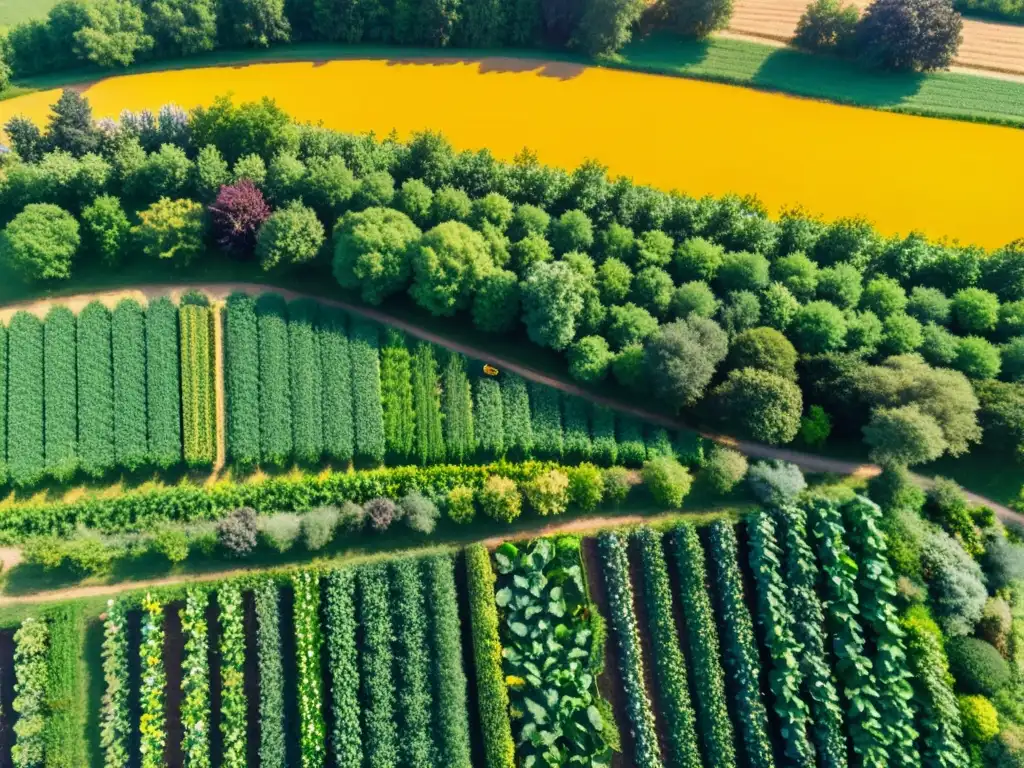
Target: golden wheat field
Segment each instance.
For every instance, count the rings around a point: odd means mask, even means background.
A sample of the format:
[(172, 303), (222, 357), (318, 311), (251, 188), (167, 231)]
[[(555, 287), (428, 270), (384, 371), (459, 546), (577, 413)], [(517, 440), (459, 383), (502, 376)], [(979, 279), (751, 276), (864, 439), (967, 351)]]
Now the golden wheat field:
[[(542, 161), (571, 168), (590, 157), (605, 163), (613, 174), (695, 195), (733, 193), (758, 195), (773, 212), (798, 203), (829, 218), (861, 213), (886, 233), (918, 232), (993, 247), (1024, 236), (1024, 201), (1019, 186), (1024, 174), (1024, 130), (909, 116), (835, 105), (706, 82), (561, 63), (486, 58), (478, 60), (348, 60), (259, 64), (170, 71), (108, 78), (84, 88), (97, 116), (116, 117), (122, 109), (155, 109), (170, 101), (190, 109), (229, 92), (235, 100), (252, 100), (268, 94), (297, 119), (355, 132), (396, 130), (401, 137), (428, 127), (445, 133), (458, 148), (489, 148), (499, 157), (510, 158), (525, 146), (535, 150)], [(0, 103), (0, 121), (20, 112), (42, 122), (59, 93), (47, 90)]]

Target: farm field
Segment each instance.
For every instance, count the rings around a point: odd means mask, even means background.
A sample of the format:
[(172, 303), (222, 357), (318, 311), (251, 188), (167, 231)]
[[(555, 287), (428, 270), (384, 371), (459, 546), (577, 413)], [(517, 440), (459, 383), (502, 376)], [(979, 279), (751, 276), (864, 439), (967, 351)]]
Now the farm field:
[[(861, 213), (887, 234), (913, 231), (993, 247), (1021, 236), (1019, 208), (1014, 197), (1005, 193), (1005, 182), (1024, 174), (1024, 133), (1007, 128), (927, 119), (815, 102), (717, 84), (554, 62), (485, 58), (476, 62), (441, 58), (401, 61), (367, 60), (281, 63), (171, 71), (107, 78), (84, 88), (97, 117), (116, 117), (122, 109), (153, 109), (172, 101), (189, 109), (230, 91), (238, 102), (270, 95), (294, 117), (349, 131), (397, 132), (402, 137), (426, 128), (443, 131), (458, 148), (480, 148), (484, 135), (494, 155), (508, 160), (526, 145), (544, 162), (570, 168), (595, 156), (608, 165), (610, 173), (632, 176), (636, 181), (696, 195), (757, 194), (773, 213), (798, 203), (829, 218)], [(0, 103), (0, 121), (20, 113), (42, 122), (58, 91), (43, 91)], [(633, 106), (628, 110), (608, 110), (595, 122), (594, 107), (607, 92), (629, 93)], [(957, 184), (947, 184), (948, 170), (932, 160), (946, 146), (957, 146)], [(312, 95), (342, 87), (346, 98), (325, 101)], [(866, 163), (859, 148), (871, 147), (871, 163)]]

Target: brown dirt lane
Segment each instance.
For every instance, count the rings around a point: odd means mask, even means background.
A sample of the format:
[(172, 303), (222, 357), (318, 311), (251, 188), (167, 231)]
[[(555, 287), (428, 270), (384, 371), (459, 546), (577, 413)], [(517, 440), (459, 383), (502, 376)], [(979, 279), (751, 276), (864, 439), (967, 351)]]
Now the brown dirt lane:
[[(1024, 25), (1013, 25), (974, 19), (964, 19), (963, 41), (955, 61), (957, 66), (973, 69), (1024, 75)], [(728, 27), (728, 32), (771, 40), (787, 42), (793, 37), (797, 23), (807, 6), (807, 0), (736, 0), (733, 14)], [(855, 4), (862, 8), (869, 4), (869, 0), (852, 0)]]

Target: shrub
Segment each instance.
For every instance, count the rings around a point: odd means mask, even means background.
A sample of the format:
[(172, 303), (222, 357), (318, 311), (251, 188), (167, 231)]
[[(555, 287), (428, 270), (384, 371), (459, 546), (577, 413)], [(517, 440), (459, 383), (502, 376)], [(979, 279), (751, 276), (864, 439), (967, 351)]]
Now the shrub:
[(676, 509), (681, 506), (684, 498), (689, 492), (692, 481), (690, 474), (675, 458), (660, 456), (644, 462), (643, 471), (643, 481), (650, 491), (656, 503), (665, 507)]
[(567, 470), (569, 480), (568, 493), (569, 501), (582, 511), (591, 512), (595, 510), (605, 496), (605, 476), (599, 468), (587, 461)]
[(999, 597), (989, 597), (984, 607), (982, 616), (976, 628), (979, 636), (998, 650), (1003, 657), (1008, 657), (1009, 647), (1009, 638), (1013, 619), (1010, 607), (1006, 601)]
[(982, 744), (991, 741), (1000, 731), (998, 713), (989, 699), (979, 695), (959, 696), (959, 705), (963, 726), (964, 735), (968, 742), (976, 744)]
[(214, 202), (210, 207), (211, 223), (214, 236), (221, 247), (227, 251), (247, 255), (255, 249), (257, 234), (263, 224), (271, 214), (270, 208), (265, 201), (262, 193), (249, 178), (242, 178), (236, 184), (221, 187)]
[(262, 542), (279, 553), (287, 552), (293, 547), (300, 535), (302, 528), (302, 521), (298, 515), (290, 513), (284, 513), (258, 518), (258, 524), (259, 536)]
[(44, 203), (28, 205), (9, 222), (0, 235), (0, 259), (11, 266), (15, 272), (27, 280), (68, 279), (71, 274), (71, 262), (80, 244), (79, 224), (70, 213), (55, 205)]
[(755, 497), (765, 505), (780, 506), (793, 500), (806, 488), (806, 482), (800, 469), (794, 464), (778, 460), (754, 462), (747, 472), (747, 482)]
[(246, 507), (235, 510), (230, 516), (223, 519), (218, 525), (217, 531), (219, 545), (230, 555), (236, 557), (243, 557), (247, 555), (255, 548), (257, 541), (257, 516), (254, 509)]
[(999, 348), (988, 341), (976, 336), (967, 336), (959, 339), (957, 343), (956, 356), (950, 366), (973, 379), (992, 379), (997, 377), (1001, 369), (1002, 362)]
[(109, 266), (116, 266), (122, 258), (130, 229), (130, 222), (122, 207), (120, 199), (111, 195), (100, 195), (81, 211), (83, 247)]
[(163, 555), (172, 565), (185, 561), (189, 554), (189, 543), (187, 534), (183, 528), (170, 524), (160, 526), (155, 530), (151, 547), (153, 551)]
[(922, 566), (925, 578), (930, 587), (931, 599), (936, 616), (945, 633), (951, 636), (962, 636), (970, 634), (981, 616), (987, 596), (982, 572), (977, 562), (966, 553), (961, 545), (946, 533), (933, 530), (926, 535), (921, 553)]
[(938, 458), (947, 448), (942, 430), (933, 417), (925, 413), (915, 404), (894, 408), (879, 408), (875, 410), (869, 423), (863, 427), (864, 441), (871, 449), (870, 456), (872, 460), (882, 464), (900, 464), (906, 466), (927, 462)]
[(377, 497), (366, 502), (363, 506), (364, 511), (372, 529), (378, 532), (386, 532), (400, 515), (400, 509), (392, 500), (382, 497)]
[(325, 240), (325, 230), (314, 211), (297, 200), (293, 200), (283, 207), (273, 212), (264, 222), (258, 233), (255, 249), (256, 256), (265, 271), (280, 265), (308, 263), (313, 260), (319, 252)]
[(602, 380), (606, 377), (608, 369), (613, 357), (606, 340), (600, 336), (587, 336), (576, 341), (568, 350), (569, 366), (570, 375), (576, 380), (588, 383), (594, 383)]
[(521, 515), (522, 497), (514, 481), (508, 478), (496, 475), (488, 477), (478, 494), (478, 501), (483, 512), (492, 519), (502, 522), (510, 523)]
[(132, 228), (132, 235), (144, 255), (150, 258), (172, 261), (185, 267), (204, 251), (205, 218), (203, 206), (194, 200), (162, 198), (138, 213), (139, 223)]
[(410, 528), (418, 533), (429, 534), (433, 532), (440, 516), (440, 512), (435, 504), (422, 494), (415, 491), (406, 495), (400, 502), (403, 517)]
[(606, 503), (616, 506), (624, 502), (633, 486), (630, 470), (623, 467), (610, 467), (603, 470), (604, 492), (604, 499)]
[(983, 640), (969, 637), (954, 637), (949, 640), (946, 647), (951, 671), (957, 682), (958, 688), (969, 694), (978, 694), (991, 697), (1010, 682), (1010, 668), (996, 648)]
[(962, 19), (949, 3), (939, 0), (876, 0), (865, 12), (857, 28), (857, 43), (860, 57), (869, 65), (887, 69), (922, 71), (947, 68), (952, 61), (961, 41)]
[(843, 5), (841, 0), (815, 0), (808, 6), (798, 22), (793, 42), (798, 47), (813, 51), (831, 51), (843, 55), (851, 53), (854, 46), (856, 28), (860, 15), (859, 9), (853, 5)]
[(810, 446), (821, 446), (827, 441), (832, 429), (832, 422), (827, 412), (821, 406), (813, 405), (805, 416), (801, 417), (800, 434), (801, 438)]
[(737, 451), (731, 449), (715, 446), (711, 451), (703, 468), (703, 473), (714, 490), (720, 493), (728, 493), (742, 481), (747, 472), (748, 464), (746, 457)]
[(791, 442), (798, 432), (803, 408), (802, 393), (795, 383), (767, 371), (750, 368), (744, 368), (730, 372), (727, 380), (712, 392), (712, 407), (720, 420), (728, 426), (731, 432), (762, 442), (773, 444)]
[(569, 478), (566, 473), (556, 469), (552, 469), (536, 477), (524, 484), (523, 491), (527, 501), (533, 510), (542, 516), (560, 515), (565, 511), (569, 502)]
[(465, 524), (472, 522), (476, 515), (476, 509), (474, 501), (475, 494), (472, 488), (460, 484), (449, 491), (446, 499), (448, 516), (454, 523)]

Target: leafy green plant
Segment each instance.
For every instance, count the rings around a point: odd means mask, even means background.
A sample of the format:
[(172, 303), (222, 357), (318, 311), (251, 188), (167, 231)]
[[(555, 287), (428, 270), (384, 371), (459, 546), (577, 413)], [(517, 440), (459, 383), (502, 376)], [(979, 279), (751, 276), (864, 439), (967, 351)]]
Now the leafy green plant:
[[(444, 459), (446, 453), (442, 426), (442, 417), (437, 363), (432, 345), (421, 341), (416, 344), (412, 359), (413, 406), (415, 414), (415, 435), (413, 453), (418, 462), (422, 465), (441, 463)], [(468, 397), (468, 387), (463, 387), (462, 394)], [(468, 405), (468, 400), (464, 400), (464, 405)]]
[(353, 382), (353, 404), (355, 451), (357, 455), (373, 463), (381, 463), (385, 454), (385, 437), (382, 405), (378, 330), (377, 325), (353, 317), (349, 345), (350, 362)]
[(45, 756), (46, 692), (48, 679), (47, 652), (49, 641), (49, 626), (45, 620), (30, 616), (22, 622), (14, 636), (14, 647), (15, 696), (11, 707), (18, 717), (14, 725), (15, 742), (11, 750), (12, 764), (17, 768), (36, 768), (43, 765)]
[(148, 454), (147, 437), (145, 315), (141, 306), (133, 300), (125, 299), (118, 303), (112, 314), (111, 337), (113, 365), (114, 438), (115, 460), (117, 465), (135, 471), (146, 462)]
[(182, 305), (179, 312), (181, 340), (182, 421), (184, 457), (189, 466), (211, 466), (216, 458), (216, 406), (215, 401), (213, 324), (220, 321), (216, 310), (192, 304)]
[(149, 303), (146, 313), (146, 380), (148, 455), (149, 461), (159, 467), (166, 469), (180, 462), (182, 457), (179, 336), (178, 321), (178, 308), (166, 298), (159, 298)]
[(359, 589), (360, 599), (359, 614), (363, 632), (360, 657), (362, 688), (364, 746), (366, 763), (371, 768), (383, 768), (398, 764), (400, 752), (399, 739), (395, 717), (396, 707), (393, 673), (394, 665), (392, 642), (394, 623), (391, 615), (388, 572), (385, 564), (373, 564), (359, 569)]
[(84, 674), (78, 659), (85, 639), (85, 625), (81, 606), (72, 602), (52, 607), (45, 612), (49, 627), (49, 640), (46, 663), (47, 667), (46, 696), (48, 710), (43, 736), (46, 765), (60, 766), (79, 765), (86, 761), (85, 748), (82, 731), (86, 721), (86, 697)]
[(182, 752), (185, 768), (209, 768), (211, 764), (209, 737), (211, 717), (210, 703), (209, 646), (206, 612), (209, 601), (208, 593), (200, 589), (190, 589), (187, 594), (184, 607), (180, 611), (181, 625), (185, 640), (182, 664), (182, 699), (181, 704)]
[(100, 716), (100, 744), (105, 765), (126, 765), (128, 761), (131, 728), (129, 702), (129, 654), (126, 611), (119, 601), (108, 600), (103, 626), (104, 634), (101, 650), (103, 674), (105, 685)]
[(476, 443), (481, 453), (488, 457), (494, 458), (503, 456), (506, 450), (502, 390), (496, 379), (478, 378), (474, 386), (473, 421), (473, 433), (476, 439)]
[(412, 453), (416, 424), (413, 400), (411, 357), (403, 337), (396, 332), (388, 331), (386, 343), (380, 353), (380, 387), (382, 402), (385, 446), (388, 454), (397, 463), (406, 463)]
[(356, 578), (354, 570), (337, 570), (327, 576), (325, 617), (326, 621), (328, 654), (330, 670), (332, 706), (331, 742), (335, 765), (361, 765), (363, 755), (362, 732), (360, 716), (358, 651), (357, 646), (357, 621), (355, 596)]
[(319, 579), (315, 572), (304, 570), (293, 574), (295, 643), (297, 672), (298, 708), (301, 762), (302, 768), (319, 768), (324, 765), (326, 757), (326, 731), (323, 715), (323, 679), (320, 666), (322, 639), (320, 620), (320, 588)]
[(260, 454), (259, 391), (259, 344), (257, 320), (254, 300), (245, 293), (235, 293), (228, 297), (224, 319), (225, 390), (228, 452), (231, 461), (242, 467), (251, 467), (258, 463)]
[(79, 435), (79, 448), (82, 469), (92, 477), (101, 477), (115, 466), (112, 357), (111, 346), (111, 320), (109, 311), (97, 300), (85, 307), (78, 316), (77, 339), (79, 403), (78, 421)]
[(293, 451), (289, 379), (287, 307), (283, 298), (274, 294), (264, 294), (257, 299), (255, 308), (258, 328), (260, 457), (264, 463), (272, 465), (283, 465)]
[(220, 726), (223, 753), (222, 768), (243, 768), (246, 764), (247, 738), (247, 697), (244, 687), (245, 637), (242, 594), (239, 585), (229, 582), (222, 585), (217, 594), (220, 626), (221, 688)]
[(291, 302), (289, 306), (289, 321), (288, 326), (291, 399), (294, 456), (301, 462), (312, 464), (319, 461), (324, 447), (322, 400), (323, 387), (319, 336), (316, 329), (320, 305), (313, 300), (303, 299)]
[(44, 391), (45, 461), (47, 474), (60, 482), (66, 482), (72, 478), (78, 467), (77, 417), (76, 321), (72, 312), (65, 307), (55, 306), (48, 312), (43, 329), (44, 339)]
[(323, 430), (324, 450), (329, 457), (340, 462), (348, 462), (353, 456), (354, 446), (352, 392), (352, 374), (349, 353), (349, 344), (345, 329), (345, 317), (340, 311), (331, 307), (321, 306), (319, 331), (323, 393)]
[(25, 487), (37, 484), (44, 474), (44, 404), (43, 327), (38, 318), (23, 311), (15, 314), (10, 323), (8, 334), (9, 344), (8, 370), (9, 376), (7, 411), (7, 454), (10, 479), (17, 486)]
[(432, 709), (430, 651), (427, 642), (428, 621), (419, 564), (415, 559), (403, 558), (394, 562), (391, 569), (395, 605), (402, 607), (394, 613), (397, 645), (395, 645), (397, 708), (403, 734), (399, 744), (404, 764), (429, 766), (432, 761), (431, 713)]
[(139, 699), (140, 718), (139, 723), (139, 748), (142, 768), (158, 768), (164, 764), (164, 750), (166, 741), (165, 718), (166, 674), (163, 658), (164, 633), (164, 607), (160, 601), (147, 594), (142, 606), (143, 610), (139, 655), (141, 669)]
[(476, 449), (476, 442), (474, 434), (473, 403), (472, 390), (466, 372), (465, 360), (463, 356), (449, 351), (442, 376), (442, 423), (445, 447), (449, 461), (461, 463), (471, 459)]

